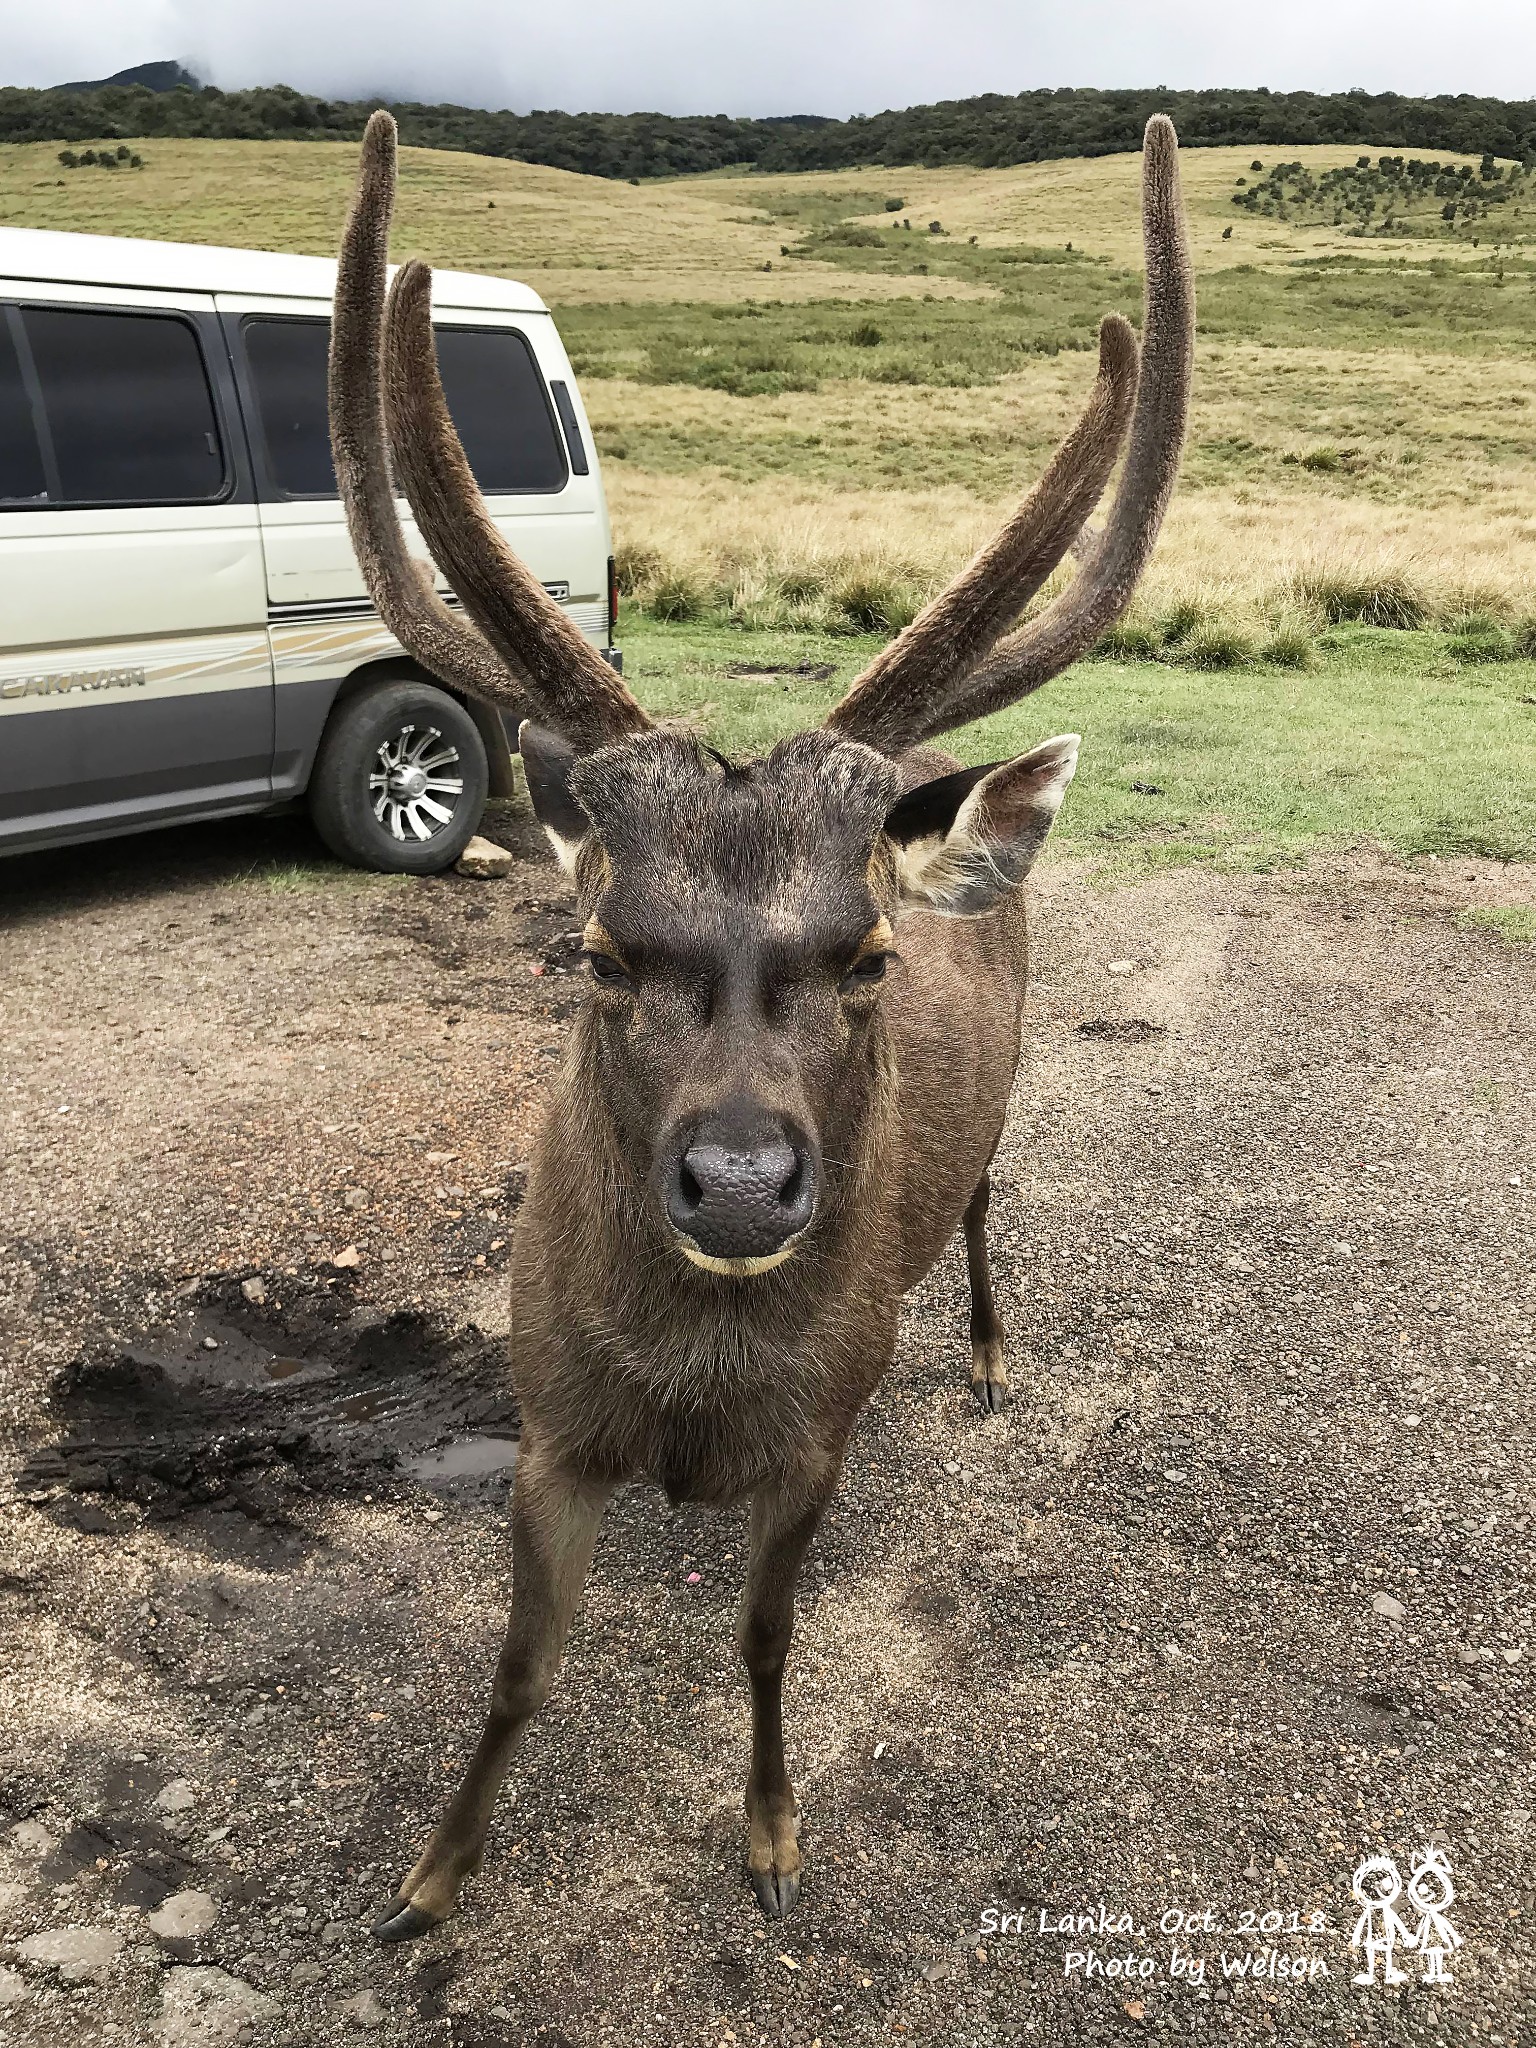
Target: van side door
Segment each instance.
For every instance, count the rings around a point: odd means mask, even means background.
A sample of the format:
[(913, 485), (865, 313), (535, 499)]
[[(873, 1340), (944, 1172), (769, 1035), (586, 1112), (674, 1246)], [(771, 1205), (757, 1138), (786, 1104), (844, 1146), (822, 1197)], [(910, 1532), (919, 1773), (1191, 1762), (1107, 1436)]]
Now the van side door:
[(273, 690), (260, 536), (230, 367), (208, 296), (0, 281), (0, 846), (14, 847), (265, 805), (271, 798)]

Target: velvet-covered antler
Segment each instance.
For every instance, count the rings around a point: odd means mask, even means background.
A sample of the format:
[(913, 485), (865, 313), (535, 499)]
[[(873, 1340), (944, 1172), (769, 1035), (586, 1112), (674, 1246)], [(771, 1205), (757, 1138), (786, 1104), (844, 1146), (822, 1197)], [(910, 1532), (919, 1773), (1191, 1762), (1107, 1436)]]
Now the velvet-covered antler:
[[(1111, 316), (1101, 327), (1099, 375), (1084, 412), (1033, 492), (999, 536), (860, 676), (827, 721), (831, 728), (892, 754), (993, 712), (1034, 690), (1088, 651), (1126, 607), (1153, 548), (1177, 474), (1187, 420), (1194, 340), (1194, 292), (1179, 190), (1176, 132), (1165, 116), (1155, 116), (1147, 123), (1143, 164), (1143, 217), (1146, 258), (1145, 300), (1140, 363), (1128, 323)], [(1103, 489), (1125, 436), (1129, 419), (1129, 447), (1111, 513), (1070, 586), (1036, 618), (1008, 639), (1002, 636), (1068, 551)]]

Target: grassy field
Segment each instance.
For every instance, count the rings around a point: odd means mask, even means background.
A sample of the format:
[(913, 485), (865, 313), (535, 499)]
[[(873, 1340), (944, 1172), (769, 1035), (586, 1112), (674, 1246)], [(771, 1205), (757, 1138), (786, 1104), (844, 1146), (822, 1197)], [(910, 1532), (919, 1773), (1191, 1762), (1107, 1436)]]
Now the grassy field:
[[(1536, 660), (1479, 666), (1450, 658), (1444, 635), (1348, 627), (1326, 633), (1315, 668), (1300, 672), (1262, 663), (1238, 670), (1200, 670), (1143, 661), (1097, 660), (1083, 663), (1036, 696), (943, 742), (968, 763), (1004, 758), (1062, 730), (1085, 735), (1079, 771), (1053, 840), (1120, 873), (1195, 860), (1242, 868), (1274, 868), (1326, 847), (1377, 841), (1404, 856), (1466, 854), (1529, 860), (1536, 851)], [(761, 753), (780, 736), (819, 720), (880, 644), (880, 639), (735, 629), (707, 623), (667, 627), (633, 613), (623, 620), (627, 670), (649, 708), (684, 720), (726, 752)]]
[[(1512, 205), (1496, 230), (1448, 232), (1425, 206), (1376, 239), (1281, 199), (1268, 215), (1232, 203), (1258, 177), (1251, 150), (1200, 150), (1182, 160), (1201, 297), (1196, 406), (1180, 492), (1118, 654), (1054, 685), (1049, 701), (962, 738), (973, 759), (1001, 753), (1015, 738), (1076, 725), (1093, 737), (1068, 832), (1158, 858), (1279, 859), (1310, 844), (1374, 832), (1397, 848), (1531, 852), (1536, 631), (1536, 265)], [(632, 186), (504, 161), (406, 150), (396, 250), (529, 278), (559, 313), (604, 459), (640, 676), (666, 707), (712, 705), (706, 721), (725, 744), (745, 745), (820, 707), (815, 683), (728, 677), (731, 664), (851, 659), (917, 610), (979, 543), (1042, 464), (1089, 385), (1099, 315), (1139, 307), (1138, 161), (1125, 156), (996, 170), (911, 168), (764, 178), (744, 173)], [(62, 169), (51, 145), (0, 150), (0, 219), (15, 224), (331, 252), (356, 169), (350, 146), (146, 141), (142, 170)], [(1286, 152), (1317, 185), (1357, 156), (1343, 147)]]

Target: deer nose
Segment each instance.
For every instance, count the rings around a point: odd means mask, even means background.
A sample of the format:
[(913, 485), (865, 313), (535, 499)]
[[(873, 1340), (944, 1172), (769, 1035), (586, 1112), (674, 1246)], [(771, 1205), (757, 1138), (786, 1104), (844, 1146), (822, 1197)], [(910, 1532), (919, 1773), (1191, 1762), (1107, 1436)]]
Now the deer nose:
[(668, 1219), (706, 1258), (735, 1261), (771, 1257), (808, 1226), (815, 1208), (817, 1175), (812, 1152), (782, 1129), (749, 1139), (719, 1136), (706, 1130), (697, 1133), (676, 1159), (664, 1193)]

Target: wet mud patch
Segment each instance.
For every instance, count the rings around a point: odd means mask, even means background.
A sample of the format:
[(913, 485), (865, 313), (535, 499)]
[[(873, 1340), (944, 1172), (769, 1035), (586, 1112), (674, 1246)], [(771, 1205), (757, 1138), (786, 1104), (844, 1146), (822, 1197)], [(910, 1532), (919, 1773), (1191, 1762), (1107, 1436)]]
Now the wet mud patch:
[(346, 1281), (251, 1273), (204, 1283), (166, 1323), (77, 1358), (57, 1376), (49, 1396), (60, 1434), (28, 1457), (15, 1479), (21, 1497), (62, 1523), (92, 1533), (113, 1533), (142, 1515), (168, 1521), (205, 1507), (234, 1510), (259, 1522), (285, 1524), (301, 1499), (420, 1488), (463, 1500), (506, 1478), (521, 1427), (501, 1343), (470, 1324), (454, 1329), (438, 1316), (360, 1306)]

